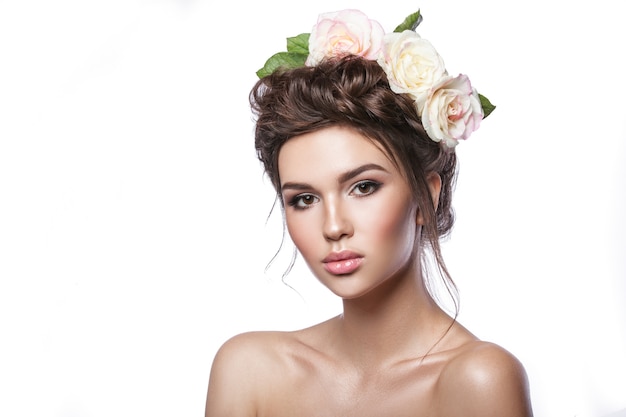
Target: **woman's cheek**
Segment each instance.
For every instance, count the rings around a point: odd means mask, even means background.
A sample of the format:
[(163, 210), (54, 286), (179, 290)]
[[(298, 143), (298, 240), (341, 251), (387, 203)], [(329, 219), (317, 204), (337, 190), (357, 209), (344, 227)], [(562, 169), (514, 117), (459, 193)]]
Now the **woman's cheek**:
[(309, 250), (307, 243), (310, 245), (314, 239), (314, 234), (315, 226), (313, 226), (312, 216), (308, 215), (309, 213), (296, 212), (298, 213), (287, 214), (286, 220), (288, 232), (293, 242), (301, 254), (306, 258), (308, 254)]

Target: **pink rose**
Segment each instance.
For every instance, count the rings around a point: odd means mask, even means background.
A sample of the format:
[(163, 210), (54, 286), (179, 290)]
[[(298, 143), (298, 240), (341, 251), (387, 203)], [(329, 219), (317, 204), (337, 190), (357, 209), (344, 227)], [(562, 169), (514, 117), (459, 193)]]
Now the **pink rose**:
[(458, 140), (466, 139), (478, 128), (483, 117), (483, 112), (477, 91), (471, 85), (469, 78), (465, 75), (460, 75), (456, 77), (445, 77), (432, 87), (425, 102), (421, 115), (423, 125), (430, 138), (437, 142), (443, 141), (449, 148), (453, 148), (458, 144)]
[(382, 27), (377, 21), (371, 20), (363, 13), (357, 10), (349, 9), (341, 11), (320, 14), (317, 23), (312, 29), (309, 40), (309, 54), (305, 65), (314, 66), (327, 57), (350, 55), (358, 55), (370, 60), (376, 60), (381, 50), (384, 31)]
[(394, 32), (385, 35), (381, 54), (378, 58), (378, 62), (387, 75), (390, 87), (396, 94), (407, 93), (417, 102), (418, 112), (422, 112), (422, 107), (430, 88), (443, 78), (448, 75), (443, 60), (429, 41), (420, 37), (416, 32), (408, 30), (398, 33)]

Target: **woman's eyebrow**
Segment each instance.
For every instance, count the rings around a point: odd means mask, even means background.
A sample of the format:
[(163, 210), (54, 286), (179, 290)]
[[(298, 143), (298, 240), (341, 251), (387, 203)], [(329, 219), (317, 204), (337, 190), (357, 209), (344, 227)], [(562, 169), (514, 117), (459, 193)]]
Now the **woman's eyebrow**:
[(286, 182), (281, 187), (281, 192), (283, 192), (286, 190), (295, 190), (297, 191), (308, 190), (312, 189), (312, 186), (306, 183)]
[[(389, 171), (377, 164), (369, 163), (348, 171), (340, 175), (338, 179), (338, 183), (343, 183), (350, 180), (364, 172), (372, 170), (376, 170), (385, 172)], [(303, 190), (309, 190), (313, 188), (310, 184), (306, 183), (292, 182), (285, 182), (281, 187), (281, 191), (290, 190), (302, 191)]]
[(367, 171), (374, 170), (382, 171), (388, 173), (388, 170), (377, 164), (369, 163), (370, 164), (365, 164), (354, 169), (348, 171), (344, 173), (338, 178), (338, 182), (341, 183), (345, 182), (357, 176), (362, 173)]

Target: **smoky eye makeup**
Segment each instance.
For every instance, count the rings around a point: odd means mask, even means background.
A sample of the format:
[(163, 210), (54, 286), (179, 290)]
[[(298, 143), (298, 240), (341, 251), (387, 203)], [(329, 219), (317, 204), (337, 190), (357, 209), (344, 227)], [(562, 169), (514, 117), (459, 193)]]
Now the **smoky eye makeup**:
[(304, 210), (308, 208), (314, 204), (319, 201), (319, 198), (312, 194), (308, 193), (301, 193), (290, 197), (286, 200), (288, 205), (298, 210)]
[(364, 197), (372, 194), (376, 192), (382, 185), (380, 182), (372, 180), (366, 179), (368, 180), (362, 180), (357, 182), (352, 188), (351, 193), (359, 197)]

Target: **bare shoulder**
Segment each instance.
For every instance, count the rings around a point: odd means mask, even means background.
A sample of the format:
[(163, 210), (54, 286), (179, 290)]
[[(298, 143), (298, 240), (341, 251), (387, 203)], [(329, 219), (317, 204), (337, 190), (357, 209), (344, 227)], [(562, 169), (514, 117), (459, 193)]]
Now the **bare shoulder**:
[(438, 402), (443, 415), (468, 417), (475, 416), (487, 417), (491, 416), (528, 417), (533, 416), (529, 397), (528, 382), (526, 372), (522, 364), (513, 354), (496, 344), (480, 341), (474, 341), (463, 345), (445, 366), (440, 376), (438, 387)]
[(261, 355), (270, 355), (274, 349), (270, 348), (278, 341), (284, 338), (286, 334), (279, 332), (272, 332), (261, 331), (257, 332), (249, 332), (239, 334), (227, 340), (218, 350), (215, 356), (214, 362), (214, 366), (240, 364), (247, 361), (256, 362), (253, 358), (257, 358)]
[(258, 400), (264, 394), (259, 389), (259, 382), (276, 370), (280, 365), (280, 357), (278, 351), (288, 338), (288, 334), (280, 332), (250, 332), (239, 334), (226, 341), (218, 350), (213, 360), (209, 381), (205, 417), (246, 416), (255, 416)]

